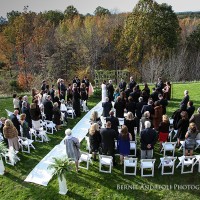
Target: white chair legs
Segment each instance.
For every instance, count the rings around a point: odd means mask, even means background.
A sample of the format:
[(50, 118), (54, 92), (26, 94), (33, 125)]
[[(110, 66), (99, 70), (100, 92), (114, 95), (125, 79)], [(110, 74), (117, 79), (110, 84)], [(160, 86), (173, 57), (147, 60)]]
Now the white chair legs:
[[(137, 167), (137, 158), (131, 158), (125, 157), (124, 160), (124, 175), (136, 175)], [(129, 174), (126, 170), (126, 168), (134, 168), (134, 172), (131, 173), (130, 171)]]
[[(181, 167), (181, 174), (189, 173), (193, 173), (193, 169), (194, 165), (195, 156), (182, 156), (177, 159), (179, 159), (179, 163), (176, 167), (177, 169), (180, 165)], [(187, 171), (184, 171), (185, 166), (189, 167), (190, 165), (191, 167), (191, 169)]]
[[(92, 163), (92, 160), (91, 159), (92, 155), (88, 153), (84, 152), (81, 152), (81, 156), (78, 163), (79, 163), (79, 167), (85, 169), (87, 169), (88, 171), (89, 167), (89, 163), (93, 164)], [(82, 162), (86, 162), (86, 167), (81, 166), (80, 163)]]
[[(99, 156), (99, 171), (102, 172), (107, 173), (111, 173), (112, 166), (113, 162), (113, 157), (112, 156), (100, 155)], [(109, 169), (107, 170), (102, 170), (102, 166), (104, 165), (109, 167)]]
[[(175, 162), (177, 158), (175, 157), (162, 157), (164, 158), (160, 158), (160, 163), (158, 168), (160, 168), (162, 165), (161, 175), (165, 175), (174, 174), (174, 172)], [(166, 172), (164, 171), (165, 167), (169, 167), (172, 168), (171, 172)]]
[[(141, 159), (141, 165), (140, 163), (141, 171), (141, 176), (144, 177), (148, 177), (152, 176), (153, 178), (154, 174), (154, 168), (155, 160), (157, 159)], [(151, 174), (144, 174), (144, 169), (151, 169), (152, 173), (151, 171)]]

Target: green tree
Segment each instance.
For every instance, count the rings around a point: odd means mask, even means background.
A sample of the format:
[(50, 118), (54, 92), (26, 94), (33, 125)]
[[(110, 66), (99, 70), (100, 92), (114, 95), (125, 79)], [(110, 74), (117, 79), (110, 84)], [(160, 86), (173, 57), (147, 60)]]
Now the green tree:
[(45, 12), (42, 14), (46, 20), (50, 21), (50, 22), (55, 24), (56, 26), (58, 25), (60, 21), (64, 19), (64, 14), (61, 12), (56, 10), (56, 11), (51, 10), (46, 12)]
[(72, 5), (71, 5), (67, 7), (64, 12), (64, 18), (67, 19), (71, 19), (71, 20), (75, 17), (79, 15), (79, 13), (77, 9)]
[(95, 16), (100, 16), (101, 17), (107, 15), (111, 15), (110, 11), (107, 9), (100, 6), (98, 6), (95, 10), (94, 12)]
[(7, 13), (7, 18), (9, 23), (12, 23), (15, 19), (17, 17), (21, 15), (21, 12), (12, 10), (12, 11)]

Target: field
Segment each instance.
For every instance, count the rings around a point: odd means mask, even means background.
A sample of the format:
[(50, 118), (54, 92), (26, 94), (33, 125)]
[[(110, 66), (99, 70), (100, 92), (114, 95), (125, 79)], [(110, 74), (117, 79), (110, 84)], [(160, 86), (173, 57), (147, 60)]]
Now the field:
[[(158, 150), (159, 148), (159, 144), (157, 144), (154, 152), (154, 157), (156, 158), (155, 169), (155, 177), (143, 178), (140, 175), (139, 165), (137, 169), (137, 176), (123, 176), (123, 167), (119, 165), (113, 168), (112, 173), (110, 174), (99, 173), (98, 168), (98, 162), (94, 162), (93, 166), (90, 165), (89, 171), (85, 170), (81, 170), (80, 173), (76, 173), (75, 170), (71, 173), (66, 175), (68, 187), (69, 190), (66, 196), (58, 195), (58, 182), (55, 176), (46, 187), (24, 182), (24, 180), (29, 173), (50, 150), (64, 138), (64, 129), (49, 136), (52, 140), (48, 143), (35, 143), (36, 150), (32, 150), (31, 154), (19, 153), (20, 160), (15, 167), (5, 164), (6, 172), (4, 176), (0, 176), (0, 200), (4, 200), (8, 199), (13, 200), (41, 200), (74, 199), (78, 200), (85, 199), (144, 199), (177, 199), (199, 199), (200, 193), (200, 173), (197, 172), (197, 166), (194, 167), (194, 173), (181, 175), (180, 168), (175, 169), (175, 174), (162, 176), (161, 171), (158, 167), (161, 155)], [(171, 100), (167, 109), (167, 112), (169, 116), (177, 109), (183, 96), (183, 92), (185, 89), (189, 90), (190, 99), (194, 101), (194, 105), (197, 109), (200, 105), (200, 90), (199, 92), (200, 83), (187, 83), (183, 84), (173, 84), (173, 100)], [(0, 99), (0, 116), (6, 116), (5, 108), (12, 110), (12, 98), (7, 98), (5, 99)], [(89, 102), (89, 108), (93, 107), (100, 99), (100, 95), (96, 94)], [(68, 127), (72, 128), (80, 119), (79, 117), (75, 120), (70, 120)], [(82, 149), (86, 149), (84, 140), (82, 144)], [(176, 151), (176, 156), (180, 156), (182, 152)], [(199, 148), (194, 154), (200, 154)]]

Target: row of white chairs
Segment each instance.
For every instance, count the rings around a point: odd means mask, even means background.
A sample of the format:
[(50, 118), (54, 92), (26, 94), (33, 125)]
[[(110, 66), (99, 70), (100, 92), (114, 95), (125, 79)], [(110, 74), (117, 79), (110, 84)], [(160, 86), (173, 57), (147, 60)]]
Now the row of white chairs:
[[(177, 166), (175, 167), (177, 168), (181, 166), (181, 174), (189, 173), (193, 173), (193, 169), (196, 164), (198, 164), (198, 172), (200, 172), (200, 155), (197, 155), (193, 156), (183, 156), (179, 157), (178, 158), (179, 162)], [(160, 163), (158, 167), (159, 169), (161, 166), (161, 175), (172, 175), (174, 174), (175, 162), (177, 158), (177, 157), (164, 157), (160, 158)], [(141, 176), (144, 177), (154, 176), (154, 168), (156, 159), (141, 159), (140, 162)], [(111, 173), (113, 164), (113, 156), (99, 155), (99, 171), (102, 172), (107, 173)], [(137, 158), (125, 157), (124, 160), (124, 175), (136, 175), (137, 169), (137, 164), (138, 160)], [(92, 163), (91, 157), (92, 155), (88, 153), (84, 152), (81, 152), (81, 156), (79, 160), (79, 167), (89, 170), (89, 163)], [(81, 166), (80, 163), (82, 162), (86, 162), (86, 167)], [(127, 173), (127, 168), (131, 168), (134, 170), (128, 172)], [(151, 173), (145, 173), (144, 169), (145, 170), (151, 170)], [(165, 170), (167, 168), (171, 168), (171, 171)], [(106, 171), (105, 166), (109, 168)], [(189, 165), (190, 166), (190, 170), (188, 170)], [(185, 170), (186, 166), (188, 168)]]

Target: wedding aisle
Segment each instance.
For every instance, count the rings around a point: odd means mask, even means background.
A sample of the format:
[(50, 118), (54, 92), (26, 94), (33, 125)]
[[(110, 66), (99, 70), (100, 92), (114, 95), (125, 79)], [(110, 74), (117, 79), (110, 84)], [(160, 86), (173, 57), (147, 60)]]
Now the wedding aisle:
[[(57, 145), (41, 160), (29, 174), (26, 178), (25, 180), (26, 182), (30, 182), (45, 186), (47, 186), (48, 182), (51, 180), (52, 176), (52, 170), (49, 170), (48, 167), (51, 162), (53, 157), (62, 157), (66, 155), (66, 151), (64, 143), (64, 142), (65, 137), (61, 142), (61, 143)], [(99, 113), (99, 117), (102, 113), (102, 103), (100, 102), (88, 112), (76, 125), (72, 130), (73, 136), (79, 139), (80, 143), (82, 141), (88, 132), (89, 126), (90, 128), (90, 122), (89, 124), (91, 114), (93, 111), (97, 111)]]

